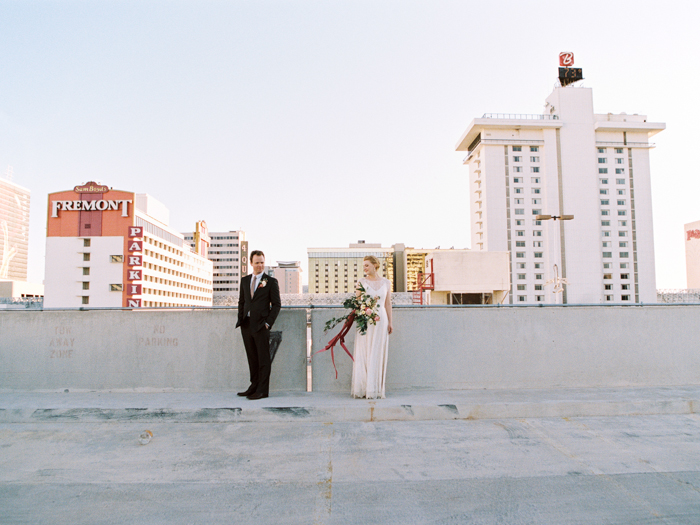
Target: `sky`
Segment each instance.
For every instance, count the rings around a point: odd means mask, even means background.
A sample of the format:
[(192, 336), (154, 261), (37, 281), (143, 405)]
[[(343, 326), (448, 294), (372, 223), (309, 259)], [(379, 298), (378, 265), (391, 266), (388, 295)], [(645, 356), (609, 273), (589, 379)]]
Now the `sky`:
[(472, 120), (486, 113), (540, 113), (556, 82), (559, 52), (572, 51), (586, 78), (580, 85), (592, 88), (596, 113), (644, 113), (651, 122), (665, 122), (668, 129), (652, 138), (651, 160), (657, 288), (686, 288), (683, 223), (700, 220), (700, 182), (694, 160), (700, 114), (697, 94), (700, 3), (688, 1), (504, 1), (398, 0), (56, 1), (0, 1), (0, 174), (12, 165), (13, 182), (32, 190), (28, 280), (43, 281), (47, 195), (92, 180), (117, 189), (150, 194), (170, 208), (170, 225), (179, 231), (193, 231), (195, 221), (205, 220), (211, 231), (245, 230), (251, 249), (264, 249), (268, 262), (299, 260), (307, 271), (307, 247), (342, 247), (361, 239), (388, 247), (396, 243), (425, 248), (470, 248), (468, 170), (454, 146)]

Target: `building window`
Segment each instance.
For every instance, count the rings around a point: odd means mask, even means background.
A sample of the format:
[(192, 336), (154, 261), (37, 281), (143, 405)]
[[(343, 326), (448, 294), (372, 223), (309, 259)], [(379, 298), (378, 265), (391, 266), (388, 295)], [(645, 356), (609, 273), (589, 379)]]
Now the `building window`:
[(540, 230), (533, 230), (533, 236), (537, 237), (541, 237), (542, 235), (542, 231)]
[(621, 287), (622, 290), (630, 290), (630, 284), (622, 284)]
[(86, 247), (90, 247), (91, 245), (91, 239), (83, 239), (83, 246)]
[(598, 153), (604, 154), (606, 152), (606, 148), (598, 148)]
[(612, 279), (612, 274), (608, 273), (605, 273), (604, 276), (604, 280), (607, 280)]
[(110, 261), (113, 263), (123, 263), (123, 255), (111, 255), (110, 257)]
[(605, 300), (610, 302), (613, 301), (613, 295), (605, 295)]
[(82, 304), (89, 304), (89, 296), (82, 296)]
[(535, 252), (534, 255), (535, 258), (543, 258), (543, 252)]
[(611, 247), (611, 242), (607, 241), (604, 241), (602, 244), (604, 248), (607, 248)]
[(624, 159), (622, 158), (616, 158), (615, 160), (617, 164), (622, 164), (624, 163)]
[(627, 258), (629, 257), (628, 252), (620, 252), (619, 256), (621, 257), (619, 258)]
[(531, 156), (530, 158), (530, 162), (540, 162), (540, 157), (538, 156)]
[(524, 215), (524, 209), (515, 209), (515, 215)]
[[(599, 168), (599, 174), (607, 174), (608, 172), (607, 168)], [(605, 182), (606, 184), (608, 183), (606, 182)]]
[(537, 284), (533, 286), (536, 291), (542, 291), (543, 289), (543, 285), (541, 284)]
[(514, 204), (518, 204), (522, 205), (523, 203), (523, 199), (521, 198), (518, 198), (514, 199)]
[(526, 289), (527, 284), (518, 284), (517, 286), (517, 290), (520, 291), (525, 291)]
[(603, 237), (610, 237), (611, 232), (609, 231), (603, 231), (602, 234)]
[(626, 214), (626, 210), (618, 210), (617, 212), (618, 216), (625, 216)]
[(90, 261), (90, 253), (83, 253), (83, 261), (87, 262)]
[(624, 273), (620, 275), (620, 278), (624, 280), (628, 280), (629, 279), (629, 275), (628, 273)]
[(544, 296), (540, 295), (536, 295), (535, 298), (536, 301), (539, 302), (544, 302)]
[(536, 226), (541, 226), (542, 222), (541, 220), (533, 220), (533, 225)]
[(612, 258), (612, 252), (603, 252), (603, 258)]
[(526, 296), (518, 296), (518, 302), (526, 302)]
[(520, 162), (522, 161), (522, 157), (520, 156), (514, 156), (513, 159), (514, 162)]
[(608, 262), (604, 263), (603, 264), (603, 268), (606, 269), (610, 269), (612, 268), (612, 264)]
[(608, 183), (608, 179), (606, 178), (603, 178), (599, 179), (600, 183), (604, 185), (607, 185)]
[(542, 247), (542, 241), (533, 241), (533, 247), (537, 248)]
[(522, 151), (522, 147), (520, 146), (513, 146), (512, 149), (512, 151)]
[(625, 220), (621, 220), (617, 222), (620, 227), (626, 227), (627, 225), (627, 221)]
[(604, 287), (605, 290), (611, 290), (613, 289), (613, 285), (611, 284), (605, 284)]
[(624, 189), (617, 189), (617, 195), (624, 195), (626, 194), (626, 190)]
[(605, 220), (601, 221), (601, 226), (610, 226), (610, 221), (608, 220)]
[(542, 200), (541, 198), (533, 198), (532, 200), (532, 204), (535, 205), (540, 205)]
[(525, 258), (525, 252), (516, 252), (516, 258)]
[(535, 279), (538, 280), (543, 280), (543, 274), (535, 274)]
[(515, 188), (514, 189), (514, 193), (519, 194), (523, 193), (523, 188), (517, 187)]
[(516, 247), (525, 247), (525, 241), (516, 241)]
[(123, 290), (123, 285), (121, 284), (110, 284), (110, 291), (113, 292), (122, 292)]
[(517, 231), (516, 232), (516, 236), (524, 237), (525, 235), (525, 231), (519, 230)]
[(541, 193), (541, 189), (539, 188), (532, 188), (532, 193), (535, 194), (539, 194)]
[(624, 206), (626, 202), (626, 201), (622, 199), (618, 199), (617, 201), (617, 205), (622, 206)]
[(601, 198), (600, 203), (602, 206), (606, 206), (609, 205), (609, 200), (607, 199), (602, 199)]
[(620, 263), (620, 268), (623, 269), (627, 269), (629, 267), (629, 263), (625, 262), (621, 262), (623, 263)]
[(598, 162), (599, 164), (603, 164), (607, 163), (607, 159), (605, 158), (598, 158)]
[(616, 184), (623, 185), (625, 184), (625, 179), (618, 178), (617, 180), (616, 178)]
[(615, 151), (616, 154), (623, 154), (623, 149), (621, 148), (616, 148)]
[(616, 174), (623, 174), (625, 173), (624, 169), (618, 168), (615, 170)]
[(605, 216), (609, 215), (609, 210), (601, 210), (601, 215)]
[(607, 195), (609, 191), (608, 189), (600, 189), (599, 192), (602, 195)]
[(524, 225), (524, 221), (521, 219), (519, 219), (514, 222), (516, 222), (516, 226), (522, 226)]
[(90, 268), (88, 267), (83, 267), (83, 275), (90, 275)]
[(630, 295), (622, 295), (621, 298), (622, 301), (629, 301), (630, 299)]
[(627, 242), (626, 241), (623, 241), (619, 242), (619, 247), (624, 248), (628, 247), (627, 246)]
[(82, 282), (82, 289), (85, 290), (89, 290), (89, 287), (90, 283), (88, 282)]
[(541, 177), (531, 177), (531, 182), (534, 184), (539, 184), (541, 179), (539, 178)]
[(518, 184), (523, 182), (523, 178), (521, 177), (514, 177), (513, 180), (514, 184)]
[(523, 171), (521, 166), (514, 166), (513, 169), (514, 172), (521, 172)]
[(533, 215), (541, 215), (542, 213), (541, 209), (533, 209), (532, 212)]
[(530, 152), (537, 152), (539, 151), (539, 147), (537, 146), (530, 146)]
[(543, 263), (538, 262), (534, 263), (535, 270), (536, 269), (541, 269), (543, 267)]
[(531, 168), (531, 172), (534, 173), (538, 173), (540, 172), (540, 168), (537, 166), (532, 166)]
[(518, 263), (517, 264), (517, 268), (520, 269), (525, 269), (526, 267), (526, 263), (522, 262)]

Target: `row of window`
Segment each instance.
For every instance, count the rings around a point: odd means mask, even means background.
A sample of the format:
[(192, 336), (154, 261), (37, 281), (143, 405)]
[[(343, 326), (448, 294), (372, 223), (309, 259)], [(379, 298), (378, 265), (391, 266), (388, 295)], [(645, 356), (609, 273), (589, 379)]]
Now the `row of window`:
[[(530, 162), (540, 162), (540, 157), (538, 156), (531, 156), (530, 158)], [(513, 162), (522, 162), (522, 156), (513, 156)]]
[[(524, 188), (519, 187), (515, 187), (514, 189), (514, 193), (517, 194), (523, 194), (524, 192)], [(536, 188), (531, 188), (531, 193), (536, 194), (540, 194), (542, 190), (538, 187)]]
[[(523, 302), (523, 303), (527, 302), (527, 296), (520, 295), (516, 297), (518, 302)], [(544, 302), (545, 300), (544, 296), (542, 295), (536, 295), (535, 297), (535, 301), (538, 302)]]
[[(516, 184), (523, 183), (523, 177), (522, 177), (517, 176), (513, 177), (513, 183)], [(531, 177), (531, 183), (535, 184), (539, 184), (541, 181), (541, 177)]]
[[(599, 147), (598, 149), (598, 153), (603, 154), (604, 154), (607, 152), (607, 148), (603, 147)], [(623, 154), (624, 152), (623, 148), (615, 148), (614, 150), (616, 154)]]
[[(623, 168), (616, 168), (615, 171), (616, 174), (625, 174), (625, 169)], [(599, 168), (599, 174), (608, 174), (608, 168)]]
[[(543, 242), (541, 241), (533, 241), (533, 247), (538, 248), (543, 247)], [(516, 247), (526, 247), (526, 241), (516, 241)]]
[[(609, 216), (610, 214), (610, 210), (604, 209), (602, 210), (601, 211), (601, 216)], [(617, 215), (620, 216), (625, 216), (627, 215), (626, 210), (617, 210)]]
[[(521, 152), (522, 150), (522, 146), (512, 146), (512, 151), (515, 152)], [(537, 146), (529, 146), (529, 151), (532, 152), (537, 152), (539, 151), (539, 147)]]
[[(609, 193), (609, 189), (605, 188), (600, 188), (599, 191), (600, 195), (608, 195)], [(617, 189), (616, 192), (618, 196), (626, 195), (626, 189)]]
[[(532, 204), (535, 205), (541, 205), (542, 203), (542, 199), (540, 198), (533, 198), (532, 200)], [(524, 204), (524, 199), (522, 198), (515, 198), (514, 200), (514, 204)]]
[[(620, 185), (624, 185), (626, 184), (626, 180), (622, 178), (616, 178), (616, 184)], [(608, 185), (609, 181), (610, 180), (606, 178), (603, 178), (599, 179), (600, 184), (604, 185)]]
[[(599, 157), (598, 159), (598, 163), (601, 164), (606, 164), (608, 159), (607, 158)], [(616, 158), (614, 159), (616, 164), (624, 164), (624, 158)]]
[[(538, 166), (531, 166), (530, 168), (530, 172), (533, 173), (540, 173), (540, 167)], [(512, 168), (514, 173), (515, 172), (519, 173), (523, 172), (523, 168), (520, 166), (515, 166)]]

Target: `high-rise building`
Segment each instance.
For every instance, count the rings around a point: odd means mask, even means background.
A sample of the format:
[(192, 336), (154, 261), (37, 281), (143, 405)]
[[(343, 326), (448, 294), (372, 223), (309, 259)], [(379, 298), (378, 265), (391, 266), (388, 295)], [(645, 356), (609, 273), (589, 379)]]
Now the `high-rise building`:
[(166, 207), (149, 195), (115, 190), (104, 185), (90, 182), (70, 190), (49, 194), (48, 207), (44, 307), (155, 307), (212, 306), (212, 263), (204, 257), (193, 252), (185, 242), (182, 235), (168, 226), (169, 213)]
[(381, 265), (378, 273), (393, 282), (393, 248), (382, 248), (380, 244), (370, 244), (359, 240), (358, 243), (350, 244), (348, 248), (307, 248), (309, 267), (309, 280), (308, 289), (309, 293), (347, 293), (353, 291), (356, 281), (363, 276), (363, 260), (365, 256), (370, 255), (377, 257)]
[[(213, 264), (213, 297), (228, 296), (238, 296), (240, 281), (248, 272), (248, 243), (245, 239), (245, 232), (241, 230), (236, 230), (225, 232), (208, 232), (210, 243), (207, 256)], [(188, 232), (183, 234), (186, 242), (194, 246), (196, 232)]]
[(30, 190), (13, 183), (7, 178), (0, 178), (0, 279), (22, 281), (27, 281), (30, 202)]
[(281, 294), (302, 294), (301, 261), (277, 261), (277, 266), (269, 266), (265, 268), (265, 272), (277, 279)]
[[(487, 114), (473, 120), (457, 144), (456, 150), (468, 152), (464, 162), (470, 169), (469, 196), (471, 211), (472, 249), (510, 252), (511, 290), (508, 300), (513, 303), (614, 303), (655, 302), (656, 298), (649, 150), (655, 146), (648, 139), (665, 128), (665, 124), (648, 122), (645, 115), (597, 114), (593, 111), (592, 89), (572, 86), (556, 88), (546, 100), (545, 113), (540, 115)], [(573, 220), (538, 220), (537, 215), (573, 216)], [(552, 291), (562, 277), (566, 280), (561, 297)]]

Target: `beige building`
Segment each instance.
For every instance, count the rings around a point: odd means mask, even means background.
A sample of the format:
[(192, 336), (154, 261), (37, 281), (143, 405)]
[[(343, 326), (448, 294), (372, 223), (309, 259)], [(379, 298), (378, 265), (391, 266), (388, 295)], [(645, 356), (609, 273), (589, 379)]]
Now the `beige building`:
[(384, 248), (379, 244), (369, 244), (362, 240), (348, 246), (348, 248), (307, 248), (309, 267), (309, 282), (308, 289), (309, 293), (347, 293), (352, 291), (358, 279), (363, 276), (363, 260), (366, 255), (373, 255), (379, 259), (381, 266), (379, 270), (380, 275), (394, 282), (394, 248)]
[(302, 294), (301, 261), (277, 261), (277, 266), (270, 266), (265, 268), (266, 273), (278, 280), (280, 290), (280, 294)]
[[(213, 297), (230, 296), (238, 296), (240, 280), (248, 273), (248, 241), (246, 241), (245, 232), (241, 230), (235, 230), (224, 232), (208, 232), (210, 244), (205, 256), (213, 263)], [(196, 241), (197, 232), (183, 232), (185, 242), (194, 248)]]
[(700, 289), (700, 221), (684, 224), (685, 238), (686, 266), (687, 284), (687, 288), (693, 290)]
[(15, 184), (6, 178), (0, 178), (0, 279), (22, 281), (27, 281), (28, 247), (29, 220), (30, 208), (30, 190)]

